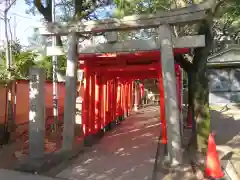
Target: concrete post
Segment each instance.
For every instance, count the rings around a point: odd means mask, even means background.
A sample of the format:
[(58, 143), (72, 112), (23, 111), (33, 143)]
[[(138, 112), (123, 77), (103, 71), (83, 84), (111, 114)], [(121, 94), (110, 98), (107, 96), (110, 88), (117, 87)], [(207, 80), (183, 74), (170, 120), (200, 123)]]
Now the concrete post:
[(159, 34), (161, 54), (162, 71), (163, 79), (164, 90), (165, 100), (165, 109), (167, 125), (168, 148), (169, 156), (171, 165), (177, 165), (181, 163), (182, 162), (181, 139), (179, 117), (178, 98), (176, 88), (176, 80), (174, 60), (173, 47), (172, 40), (172, 36), (170, 27), (167, 25), (163, 25), (159, 27)]
[(63, 137), (62, 150), (67, 151), (65, 150), (70, 150), (73, 148), (74, 138), (75, 121), (76, 109), (76, 95), (77, 75), (77, 38), (76, 33), (73, 33), (69, 35), (68, 40), (68, 51), (66, 75), (65, 90), (64, 112), (64, 120)]
[(30, 71), (29, 93), (29, 102), (30, 106), (29, 113), (29, 152), (30, 158), (36, 159), (44, 156), (44, 147), (45, 125), (45, 91), (44, 87), (45, 83), (45, 76), (44, 69), (36, 68), (31, 68)]

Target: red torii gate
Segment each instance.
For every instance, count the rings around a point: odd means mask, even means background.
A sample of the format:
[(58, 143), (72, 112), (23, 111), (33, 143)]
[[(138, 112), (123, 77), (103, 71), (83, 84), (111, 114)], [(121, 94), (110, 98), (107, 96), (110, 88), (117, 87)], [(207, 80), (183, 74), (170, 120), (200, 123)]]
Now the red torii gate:
[[(108, 129), (112, 123), (118, 123), (118, 120), (124, 119), (130, 112), (133, 106), (133, 100), (134, 80), (139, 79), (139, 80), (148, 79), (159, 79), (160, 105), (160, 110), (161, 114), (160, 117), (162, 126), (162, 143), (167, 145), (167, 137), (166, 126), (165, 111), (164, 92), (161, 65), (159, 62), (161, 55), (160, 51), (145, 51), (147, 52), (125, 53), (97, 54), (81, 54), (79, 57), (79, 68), (84, 70), (84, 93), (82, 122), (84, 134), (86, 136), (93, 135), (106, 128)], [(181, 85), (181, 70), (179, 65), (175, 63), (175, 70), (177, 78), (177, 83), (179, 104), (179, 108), (181, 108), (181, 91), (180, 93)], [(174, 49), (174, 54), (185, 54), (189, 52), (189, 48), (183, 48), (179, 49)], [(136, 90), (135, 97), (135, 103), (139, 103), (141, 96), (140, 91)], [(139, 89), (135, 83), (135, 88)]]

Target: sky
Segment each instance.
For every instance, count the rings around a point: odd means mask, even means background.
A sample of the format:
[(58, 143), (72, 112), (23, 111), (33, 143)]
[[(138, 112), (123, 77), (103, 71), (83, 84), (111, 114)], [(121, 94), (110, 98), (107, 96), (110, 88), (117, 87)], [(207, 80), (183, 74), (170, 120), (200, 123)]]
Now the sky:
[[(14, 24), (14, 19), (15, 17), (16, 27), (16, 38), (19, 39), (22, 45), (28, 45), (28, 38), (31, 36), (32, 32), (34, 26), (37, 26), (41, 17), (40, 15), (32, 16), (34, 15), (27, 14), (25, 13), (27, 8), (28, 8), (24, 1), (25, 0), (17, 0), (16, 5), (11, 8), (9, 12), (9, 17), (11, 17), (10, 23), (13, 30)], [(1, 19), (0, 30), (0, 39), (3, 40), (4, 40), (5, 36), (4, 35), (4, 29), (3, 22)], [(0, 9), (3, 10), (4, 6), (2, 5), (0, 5)], [(13, 34), (14, 34), (14, 32), (12, 29)]]

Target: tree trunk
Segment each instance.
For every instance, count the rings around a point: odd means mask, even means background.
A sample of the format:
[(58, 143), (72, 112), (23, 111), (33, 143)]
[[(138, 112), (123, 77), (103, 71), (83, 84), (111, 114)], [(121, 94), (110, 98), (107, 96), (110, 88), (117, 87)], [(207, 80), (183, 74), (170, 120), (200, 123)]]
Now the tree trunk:
[[(45, 21), (50, 22), (52, 22), (52, 0), (46, 2), (46, 6), (44, 6), (42, 2), (40, 1), (42, 0), (34, 0), (33, 2), (35, 6), (38, 10), (43, 16)], [(57, 46), (61, 46), (63, 45), (62, 43), (61, 36), (57, 35), (56, 38), (56, 44)]]
[(195, 118), (194, 113), (194, 89), (195, 91), (194, 86), (195, 86), (194, 79), (194, 72), (191, 70), (189, 70), (188, 73), (188, 114), (189, 116), (189, 112), (193, 112), (191, 114), (192, 116), (190, 117), (192, 121), (192, 134), (196, 134), (196, 122), (194, 116)]
[(196, 124), (194, 128), (196, 128), (196, 134), (192, 137), (194, 137), (195, 144), (197, 145), (197, 150), (204, 153), (207, 147), (207, 142), (208, 136), (210, 132), (210, 114), (208, 97), (209, 97), (208, 77), (207, 72), (207, 59), (212, 47), (213, 38), (212, 33), (212, 18), (209, 19), (203, 21), (199, 29), (199, 35), (205, 35), (206, 46), (202, 48), (196, 48), (195, 51), (195, 55), (193, 61), (192, 75), (191, 77), (193, 82), (191, 87), (193, 94), (193, 99), (194, 117)]
[[(56, 35), (56, 46), (63, 46), (62, 40), (60, 35)], [(43, 14), (44, 18), (47, 22), (52, 22), (52, 14), (51, 17), (48, 13), (50, 12), (45, 13), (47, 14)]]

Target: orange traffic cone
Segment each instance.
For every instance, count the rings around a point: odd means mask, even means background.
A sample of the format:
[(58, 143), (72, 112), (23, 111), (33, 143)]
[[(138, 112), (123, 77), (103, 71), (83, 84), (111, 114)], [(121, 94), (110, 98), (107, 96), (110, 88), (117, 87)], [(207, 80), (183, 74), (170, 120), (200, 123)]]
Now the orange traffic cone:
[(216, 146), (214, 138), (212, 134), (209, 135), (208, 144), (208, 148), (206, 160), (206, 164), (205, 173), (207, 177), (216, 178), (221, 178), (225, 175), (224, 174), (221, 168), (220, 162), (216, 148)]

